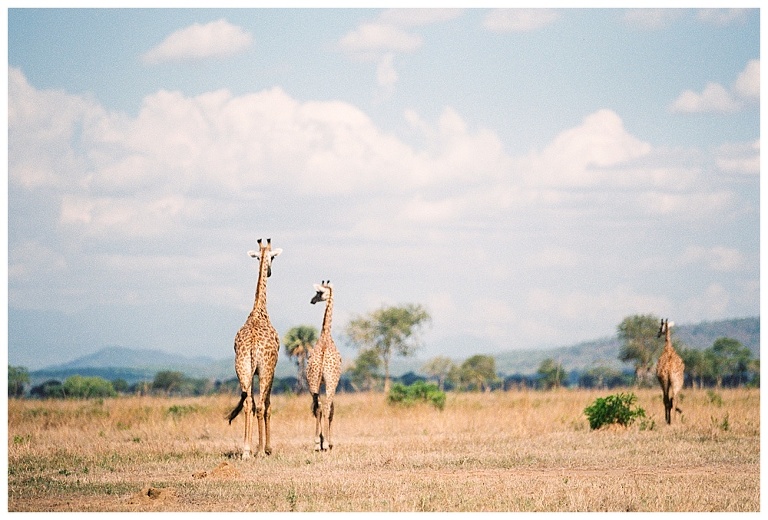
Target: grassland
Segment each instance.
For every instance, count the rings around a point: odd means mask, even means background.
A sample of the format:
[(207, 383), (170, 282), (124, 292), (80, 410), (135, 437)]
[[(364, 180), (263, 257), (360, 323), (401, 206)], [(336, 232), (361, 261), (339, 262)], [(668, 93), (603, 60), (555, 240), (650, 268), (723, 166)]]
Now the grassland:
[(237, 399), (226, 396), (195, 398), (128, 397), (95, 401), (10, 401), (8, 407), (8, 508), (19, 511), (760, 511), (759, 422), (759, 390), (685, 390), (682, 401), (683, 415), (671, 427), (664, 424), (660, 390), (635, 391), (648, 417), (628, 428), (614, 427), (590, 432), (583, 409), (608, 391), (562, 390), (549, 392), (517, 391), (486, 394), (449, 394), (443, 412), (426, 405), (403, 407), (387, 405), (382, 394), (339, 394), (336, 401), (335, 446), (333, 452), (313, 453), (309, 396), (273, 396), (273, 455), (263, 458), (239, 461), (243, 423), (240, 417), (229, 426), (224, 418)]

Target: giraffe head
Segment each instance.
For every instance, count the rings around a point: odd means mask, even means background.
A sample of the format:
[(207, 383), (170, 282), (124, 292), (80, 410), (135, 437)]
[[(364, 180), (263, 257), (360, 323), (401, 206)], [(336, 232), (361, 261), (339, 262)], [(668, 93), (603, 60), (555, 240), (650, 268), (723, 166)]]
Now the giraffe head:
[(272, 250), (271, 245), (271, 238), (267, 238), (266, 246), (262, 244), (262, 239), (257, 240), (260, 250), (261, 251), (256, 251), (252, 250), (248, 251), (248, 255), (260, 261), (263, 256), (267, 264), (267, 277), (271, 276), (271, 263), (275, 257), (282, 253), (282, 249), (279, 248)]
[(321, 284), (313, 284), (313, 286), (317, 292), (316, 294), (312, 299), (310, 303), (315, 304), (320, 301), (327, 301), (329, 298), (333, 287), (330, 283), (330, 280), (326, 281), (322, 281)]
[(668, 319), (667, 320), (661, 319), (661, 321), (660, 328), (658, 332), (657, 337), (660, 338), (665, 335), (668, 331), (670, 327), (674, 326), (674, 322), (670, 323)]

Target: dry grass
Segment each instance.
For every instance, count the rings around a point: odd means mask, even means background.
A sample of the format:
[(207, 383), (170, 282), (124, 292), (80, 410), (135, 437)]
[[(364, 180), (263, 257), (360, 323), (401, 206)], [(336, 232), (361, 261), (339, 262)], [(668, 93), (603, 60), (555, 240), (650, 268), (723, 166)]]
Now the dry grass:
[(422, 405), (406, 408), (387, 405), (383, 395), (337, 394), (334, 451), (314, 454), (309, 397), (273, 396), (273, 456), (245, 461), (238, 460), (243, 425), (240, 417), (229, 427), (224, 417), (236, 401), (234, 397), (178, 398), (123, 398), (100, 401), (10, 401), (8, 423), (9, 511), (759, 511), (759, 390), (685, 391), (682, 402), (684, 416), (671, 426), (664, 425), (660, 390), (635, 391), (649, 418), (641, 425), (590, 432), (582, 410), (596, 398), (615, 392), (576, 391), (449, 394), (444, 412)]

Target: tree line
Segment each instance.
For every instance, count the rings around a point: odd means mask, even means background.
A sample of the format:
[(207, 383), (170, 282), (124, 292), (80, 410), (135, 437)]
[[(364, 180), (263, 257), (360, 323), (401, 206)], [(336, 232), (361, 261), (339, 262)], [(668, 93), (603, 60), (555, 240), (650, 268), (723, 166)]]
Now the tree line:
[[(407, 385), (420, 381), (434, 381), (441, 391), (488, 391), (521, 388), (549, 389), (563, 387), (606, 388), (655, 385), (655, 364), (664, 344), (657, 337), (659, 319), (652, 314), (627, 316), (617, 327), (617, 335), (621, 343), (618, 359), (633, 366), (633, 373), (605, 366), (596, 366), (583, 371), (566, 371), (562, 363), (552, 358), (544, 359), (535, 374), (502, 375), (497, 372), (494, 357), (489, 355), (474, 355), (459, 363), (445, 356), (437, 356), (427, 361), (421, 368), (422, 375), (411, 372), (398, 377), (391, 376), (389, 367), (393, 356), (411, 357), (422, 347), (421, 334), (431, 319), (427, 311), (419, 305), (407, 305), (381, 308), (366, 315), (353, 317), (344, 331), (344, 340), (358, 351), (357, 358), (346, 364), (338, 391), (389, 391), (393, 381)], [(99, 377), (71, 376), (64, 381), (50, 380), (31, 388), (28, 396), (42, 398), (68, 398), (109, 397), (121, 394), (162, 395), (207, 395), (215, 393), (237, 393), (239, 389), (237, 378), (221, 381), (190, 378), (178, 371), (159, 371), (153, 381), (142, 381), (131, 385), (120, 379), (109, 381)], [(673, 330), (674, 347), (685, 361), (686, 387), (759, 386), (759, 359), (753, 359), (751, 351), (733, 338), (719, 338), (708, 349), (700, 350), (687, 347), (675, 339)], [(318, 330), (313, 326), (301, 325), (290, 329), (283, 339), (284, 351), (296, 365), (296, 377), (276, 378), (273, 384), (273, 393), (289, 392), (300, 393), (307, 391), (306, 363), (319, 336)], [(9, 397), (23, 397), (30, 380), (27, 368), (9, 366)]]

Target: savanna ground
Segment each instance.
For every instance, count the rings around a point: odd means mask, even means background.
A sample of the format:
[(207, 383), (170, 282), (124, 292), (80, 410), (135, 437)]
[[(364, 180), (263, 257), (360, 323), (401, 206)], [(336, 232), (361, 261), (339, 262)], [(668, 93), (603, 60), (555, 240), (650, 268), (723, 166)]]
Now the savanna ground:
[(684, 390), (682, 410), (671, 427), (664, 424), (660, 389), (633, 390), (647, 417), (626, 428), (615, 426), (591, 432), (582, 410), (597, 398), (619, 392), (578, 390), (497, 392), (488, 394), (449, 393), (443, 412), (426, 404), (407, 407), (388, 405), (383, 394), (337, 394), (334, 451), (313, 453), (313, 423), (309, 396), (273, 396), (273, 455), (241, 462), (242, 415), (229, 426), (224, 416), (237, 403), (234, 396), (190, 398), (129, 397), (88, 401), (11, 400), (8, 404), (8, 507), (10, 511), (623, 511), (760, 511), (759, 418), (759, 390)]

